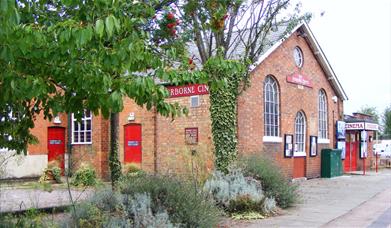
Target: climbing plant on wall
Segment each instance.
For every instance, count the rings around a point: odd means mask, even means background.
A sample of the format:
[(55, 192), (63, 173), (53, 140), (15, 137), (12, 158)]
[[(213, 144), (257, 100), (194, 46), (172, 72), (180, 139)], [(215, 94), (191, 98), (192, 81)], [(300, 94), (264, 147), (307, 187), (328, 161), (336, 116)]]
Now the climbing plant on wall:
[[(210, 99), (211, 103), (210, 110), (212, 121), (212, 128), (213, 140), (215, 147), (215, 154), (216, 158), (215, 163), (217, 169), (227, 173), (229, 164), (236, 159), (237, 155), (237, 98), (239, 89), (239, 85), (245, 74), (245, 65), (238, 61), (230, 60), (226, 60), (219, 56), (217, 56), (208, 60), (204, 67), (205, 72), (209, 75), (210, 81)], [(220, 86), (211, 84), (213, 82), (217, 82), (219, 81), (224, 83)]]

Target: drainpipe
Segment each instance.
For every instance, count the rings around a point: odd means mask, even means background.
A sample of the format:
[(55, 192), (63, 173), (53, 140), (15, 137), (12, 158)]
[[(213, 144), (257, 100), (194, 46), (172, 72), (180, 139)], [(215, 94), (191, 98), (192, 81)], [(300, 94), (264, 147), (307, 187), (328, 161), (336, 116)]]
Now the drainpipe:
[(154, 113), (154, 147), (153, 151), (154, 155), (154, 172), (156, 175), (158, 171), (157, 162), (157, 120), (158, 116), (157, 115), (157, 110), (155, 106)]
[(71, 155), (72, 153), (72, 146), (71, 142), (72, 138), (71, 139), (72, 130), (71, 115), (69, 114), (67, 114), (67, 123), (68, 137), (67, 144), (68, 162), (68, 175), (69, 177), (71, 173), (72, 163)]

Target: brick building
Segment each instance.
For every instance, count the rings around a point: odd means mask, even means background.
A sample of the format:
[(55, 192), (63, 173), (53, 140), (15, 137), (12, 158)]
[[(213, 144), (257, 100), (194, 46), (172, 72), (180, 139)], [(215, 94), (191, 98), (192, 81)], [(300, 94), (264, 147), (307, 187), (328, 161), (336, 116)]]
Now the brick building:
[[(257, 153), (272, 157), (279, 164), (286, 175), (290, 177), (318, 177), (320, 173), (320, 152), (322, 148), (336, 148), (335, 125), (337, 120), (343, 120), (343, 102), (347, 97), (320, 47), (307, 24), (303, 23), (282, 39), (276, 39), (268, 46), (251, 72), (250, 87), (241, 94), (238, 100), (238, 149), (241, 154)], [(148, 111), (129, 99), (124, 99), (124, 109), (119, 116), (119, 137), (120, 159), (123, 164), (132, 163), (140, 164), (141, 168), (150, 172), (168, 172), (187, 173), (194, 165), (200, 171), (207, 171), (213, 168), (213, 143), (212, 139), (208, 89), (205, 85), (190, 85), (179, 87), (168, 87), (171, 97), (167, 98), (167, 102), (176, 102), (189, 108), (189, 115), (180, 117), (174, 120), (160, 116), (155, 111)], [(48, 160), (60, 157), (64, 162), (64, 166), (78, 167), (82, 162), (92, 164), (101, 177), (108, 177), (109, 127), (109, 122), (100, 116), (94, 116), (87, 111), (81, 122), (77, 122), (72, 115), (61, 115), (52, 122), (38, 120), (33, 133), (39, 138), (40, 144), (29, 146), (29, 155), (48, 154)]]

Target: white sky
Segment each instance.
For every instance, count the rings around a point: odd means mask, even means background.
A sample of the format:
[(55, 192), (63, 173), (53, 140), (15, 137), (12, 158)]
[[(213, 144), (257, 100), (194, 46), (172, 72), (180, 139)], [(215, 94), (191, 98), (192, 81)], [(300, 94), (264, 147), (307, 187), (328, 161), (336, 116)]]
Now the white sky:
[[(391, 106), (391, 0), (297, 0), (292, 2), (302, 2), (302, 12), (313, 12), (313, 17), (309, 25), (319, 43), (323, 50), (348, 96), (349, 100), (344, 102), (344, 110), (345, 114), (351, 114), (366, 105), (376, 107), (378, 112), (382, 114), (386, 106)], [(324, 12), (323, 16), (320, 15)]]

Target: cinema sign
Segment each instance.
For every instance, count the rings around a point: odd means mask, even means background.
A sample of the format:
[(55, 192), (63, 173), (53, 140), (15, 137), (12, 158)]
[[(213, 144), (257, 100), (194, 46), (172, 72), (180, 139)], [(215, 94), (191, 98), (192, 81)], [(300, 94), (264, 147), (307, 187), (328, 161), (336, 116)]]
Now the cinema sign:
[(346, 130), (370, 130), (377, 131), (378, 129), (378, 124), (365, 122), (355, 122), (351, 123), (346, 123)]
[(170, 98), (181, 97), (189, 96), (200, 95), (209, 94), (209, 89), (207, 85), (203, 84), (191, 84), (193, 85), (175, 86), (167, 86), (167, 90), (168, 89), (170, 94)]

